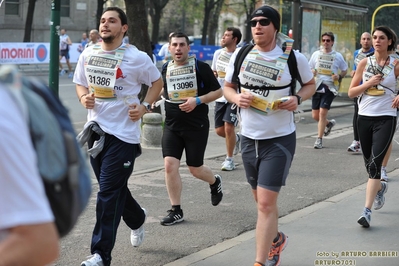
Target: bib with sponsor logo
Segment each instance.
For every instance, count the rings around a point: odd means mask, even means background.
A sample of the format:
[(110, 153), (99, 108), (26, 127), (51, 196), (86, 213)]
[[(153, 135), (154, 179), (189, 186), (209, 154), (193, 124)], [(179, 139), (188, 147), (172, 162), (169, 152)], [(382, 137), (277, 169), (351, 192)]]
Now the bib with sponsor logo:
[(116, 81), (119, 67), (122, 61), (125, 52), (126, 46), (120, 47), (115, 51), (110, 53), (102, 51), (100, 45), (96, 45), (93, 49), (93, 54), (87, 57), (85, 63), (85, 74), (89, 84), (89, 91), (93, 93), (97, 100), (116, 100), (117, 96), (114, 88)]
[(336, 53), (334, 50), (331, 54), (326, 54), (322, 52), (319, 53), (316, 69), (318, 73), (318, 74), (325, 75), (330, 75), (330, 77), (333, 73), (333, 71), (332, 69)]
[(226, 69), (229, 63), (232, 53), (227, 52), (227, 50), (225, 49), (223, 49), (220, 54), (217, 60), (216, 65), (216, 70), (219, 78), (225, 78), (226, 73)]
[(170, 61), (167, 66), (166, 74), (166, 78), (168, 93), (168, 100), (172, 102), (179, 103), (184, 102), (183, 99), (190, 97), (196, 97), (198, 92), (197, 83), (195, 61), (195, 57), (189, 57), (187, 63), (184, 65), (175, 65), (173, 61)]
[(354, 63), (356, 67), (362, 59), (366, 58), (369, 54), (373, 53), (373, 50), (366, 53), (365, 53), (360, 50), (354, 60)]
[(278, 92), (279, 89), (284, 89), (290, 86), (290, 84), (279, 87), (282, 75), (287, 64), (288, 57), (292, 49), (293, 40), (282, 34), (278, 34), (278, 42), (287, 44), (284, 53), (275, 60), (268, 61), (264, 59), (256, 49), (251, 50), (246, 57), (243, 62), (240, 73), (240, 79), (241, 89), (244, 93), (246, 91), (252, 94), (254, 97), (250, 107), (264, 114), (269, 114), (275, 111), (277, 106), (276, 101), (282, 97), (281, 92)]
[[(373, 77), (374, 75), (381, 74), (382, 76), (382, 80), (388, 76), (394, 69), (398, 61), (398, 58), (394, 57), (394, 59), (389, 65), (385, 65), (382, 67), (377, 64), (375, 56), (370, 56), (365, 67), (365, 69), (363, 73), (363, 80), (366, 81)], [(377, 84), (379, 85), (367, 89), (364, 93), (368, 95), (375, 96), (380, 96), (385, 94), (385, 90), (390, 88), (388, 88), (380, 84)], [(388, 56), (387, 60), (389, 60), (390, 56)]]

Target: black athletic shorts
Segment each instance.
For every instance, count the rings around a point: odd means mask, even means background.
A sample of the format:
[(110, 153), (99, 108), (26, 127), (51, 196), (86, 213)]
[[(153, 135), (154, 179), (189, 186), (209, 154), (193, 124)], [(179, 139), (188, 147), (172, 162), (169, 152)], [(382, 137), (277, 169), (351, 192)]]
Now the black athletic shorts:
[(219, 102), (215, 102), (215, 128), (221, 127), (224, 126), (224, 122), (231, 123), (229, 124), (234, 124), (236, 127), (238, 122), (237, 117), (237, 107), (235, 104)]
[(204, 164), (204, 156), (209, 134), (209, 127), (202, 130), (197, 130), (193, 131), (185, 130), (175, 131), (168, 129), (166, 126), (163, 133), (162, 142), (162, 148), (163, 158), (168, 157), (173, 157), (177, 159), (181, 160), (182, 154), (184, 149), (186, 156), (186, 163), (188, 166), (199, 167)]

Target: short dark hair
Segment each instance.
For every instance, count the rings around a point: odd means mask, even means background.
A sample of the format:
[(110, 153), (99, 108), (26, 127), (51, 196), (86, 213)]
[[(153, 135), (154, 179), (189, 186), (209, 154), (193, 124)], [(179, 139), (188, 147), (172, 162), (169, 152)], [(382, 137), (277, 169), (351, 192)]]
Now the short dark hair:
[(392, 40), (391, 45), (388, 46), (388, 51), (395, 51), (396, 47), (397, 37), (396, 33), (390, 28), (387, 26), (376, 26), (372, 32), (372, 36), (375, 32), (376, 31), (382, 31), (387, 36), (388, 40)]
[(334, 32), (326, 32), (322, 34), (322, 37), (327, 36), (329, 36), (330, 37), (332, 42), (336, 41), (335, 40), (335, 37), (333, 33)]
[(241, 31), (237, 28), (233, 27), (229, 27), (225, 30), (227, 31), (231, 31), (232, 33), (233, 38), (234, 38), (238, 39), (236, 41), (236, 45), (241, 42), (242, 35)]
[(184, 33), (180, 32), (174, 32), (174, 33), (170, 35), (169, 40), (169, 44), (171, 43), (171, 39), (174, 38), (179, 38), (184, 37), (186, 40), (188, 46), (190, 43), (188, 36)]
[(123, 10), (118, 7), (109, 7), (104, 10), (103, 14), (108, 11), (116, 11), (118, 14), (121, 21), (121, 24), (124, 25), (128, 24), (128, 22), (126, 14)]

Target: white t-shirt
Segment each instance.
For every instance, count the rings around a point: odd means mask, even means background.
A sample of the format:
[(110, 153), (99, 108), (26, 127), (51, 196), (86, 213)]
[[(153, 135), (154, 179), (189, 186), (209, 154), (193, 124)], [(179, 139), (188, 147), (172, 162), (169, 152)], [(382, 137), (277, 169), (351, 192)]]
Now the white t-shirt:
[[(258, 140), (269, 139), (288, 135), (295, 131), (295, 126), (293, 113), (291, 111), (283, 110), (279, 110), (269, 115), (265, 115), (255, 111), (251, 108), (240, 109), (241, 123), (241, 134), (252, 139)], [(309, 82), (313, 77), (313, 75), (307, 61), (306, 57), (302, 54), (294, 50), (297, 61), (299, 73), (303, 83)], [(279, 46), (276, 46), (271, 52), (260, 52), (260, 54), (264, 59), (269, 61), (277, 59), (283, 52)], [(225, 81), (231, 83), (234, 70), (234, 63), (239, 49), (236, 49), (231, 58), (226, 73)], [(286, 64), (284, 72), (280, 81), (281, 85), (290, 84), (291, 80), (288, 64)], [(289, 96), (291, 88), (289, 87), (278, 91), (283, 95), (280, 96)]]
[[(217, 62), (220, 55), (223, 50), (223, 48), (221, 49), (216, 50), (214, 54), (212, 63), (211, 67), (213, 71), (217, 71)], [(217, 79), (222, 89), (223, 89), (224, 85), (224, 76), (223, 78), (219, 77), (217, 77)], [(226, 103), (227, 101), (224, 96), (222, 96), (214, 101), (218, 102), (222, 102)], [(233, 54), (231, 53), (226, 53), (231, 56)]]
[(168, 51), (169, 45), (169, 43), (165, 43), (161, 48), (158, 53), (158, 56), (161, 56), (163, 60), (169, 53), (169, 49)]
[(0, 111), (1, 116), (0, 123), (0, 149), (2, 153), (0, 159), (0, 240), (5, 237), (7, 233), (7, 229), (17, 226), (52, 222), (54, 219), (46, 196), (41, 178), (38, 171), (36, 155), (31, 140), (27, 122), (20, 108), (11, 94), (4, 88), (0, 84), (0, 100), (1, 98)]
[[(117, 96), (117, 100), (111, 101), (104, 101), (96, 100), (94, 109), (88, 109), (87, 124), (91, 121), (97, 122), (103, 131), (118, 138), (126, 143), (136, 144), (140, 143), (140, 130), (141, 120), (134, 122), (128, 117), (129, 104), (135, 103), (140, 104), (138, 96), (141, 89), (141, 85), (144, 84), (151, 87), (153, 82), (159, 79), (161, 75), (159, 71), (147, 54), (138, 50), (134, 45), (127, 45), (121, 64), (119, 68), (119, 73), (114, 88)], [(84, 50), (79, 58), (75, 71), (73, 82), (83, 86), (88, 87), (88, 82), (85, 75), (84, 64), (87, 56), (93, 54), (93, 45)]]
[[(346, 62), (341, 53), (333, 51), (329, 52), (330, 53), (325, 53), (322, 51), (317, 51), (312, 54), (310, 61), (309, 59), (309, 65), (311, 69), (317, 69), (319, 65), (319, 56), (324, 54), (327, 55), (333, 56), (335, 53), (334, 60), (332, 66), (332, 73), (336, 74), (340, 74), (338, 70), (342, 71), (346, 71), (348, 68), (348, 66)], [(319, 74), (319, 72), (316, 77), (318, 81), (321, 81), (331, 88), (330, 89), (335, 88), (332, 78), (332, 75), (327, 75)]]

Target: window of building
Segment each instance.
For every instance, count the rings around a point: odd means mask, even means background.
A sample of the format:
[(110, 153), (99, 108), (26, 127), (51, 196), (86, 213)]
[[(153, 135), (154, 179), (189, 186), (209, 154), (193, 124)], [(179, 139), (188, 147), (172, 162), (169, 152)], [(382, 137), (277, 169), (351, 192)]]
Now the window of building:
[(20, 4), (20, 0), (6, 0), (5, 3), (5, 15), (19, 15)]
[(63, 17), (70, 17), (70, 0), (61, 0), (60, 11), (60, 16)]

